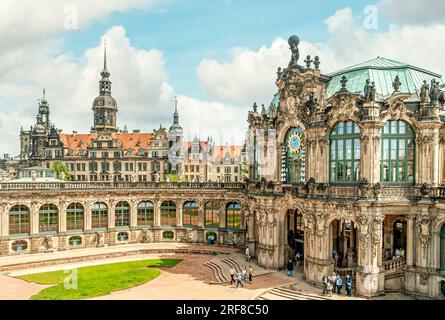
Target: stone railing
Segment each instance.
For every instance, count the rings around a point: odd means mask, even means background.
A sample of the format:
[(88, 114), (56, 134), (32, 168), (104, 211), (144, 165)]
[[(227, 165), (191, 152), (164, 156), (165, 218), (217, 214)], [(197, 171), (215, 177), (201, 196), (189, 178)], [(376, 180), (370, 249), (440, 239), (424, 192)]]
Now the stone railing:
[(399, 270), (404, 268), (406, 264), (406, 258), (404, 257), (402, 258), (397, 258), (390, 260), (384, 261), (382, 264), (384, 268), (385, 271), (392, 271)]
[(435, 188), (433, 192), (434, 197), (440, 199), (445, 199), (445, 186), (441, 186), (436, 188)]
[(178, 189), (204, 189), (227, 190), (245, 190), (245, 183), (209, 182), (2, 182), (0, 185), (0, 191), (19, 190), (58, 190), (63, 189), (74, 190), (97, 189)]
[(351, 277), (355, 277), (356, 275), (356, 268), (352, 267), (342, 268), (335, 267), (334, 270), (334, 272), (338, 275), (339, 275), (343, 278), (347, 276), (345, 275), (350, 275)]

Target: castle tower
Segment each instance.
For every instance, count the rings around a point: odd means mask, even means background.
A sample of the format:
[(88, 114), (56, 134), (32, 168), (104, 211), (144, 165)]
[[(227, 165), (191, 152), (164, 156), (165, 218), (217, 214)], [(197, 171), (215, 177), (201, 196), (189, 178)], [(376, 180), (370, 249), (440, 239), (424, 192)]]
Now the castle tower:
[(117, 102), (111, 95), (111, 82), (109, 79), (110, 73), (107, 69), (106, 44), (104, 46), (104, 66), (101, 72), (101, 79), (99, 82), (99, 96), (94, 99), (92, 109), (94, 113), (94, 124), (91, 129), (91, 132), (102, 132), (100, 131), (118, 132), (118, 129), (116, 125)]
[(169, 142), (169, 160), (171, 164), (172, 168), (172, 172), (178, 174), (182, 175), (182, 169), (184, 161), (183, 129), (179, 123), (179, 116), (177, 108), (178, 104), (177, 98), (175, 98), (175, 110), (173, 116), (173, 123), (169, 130), (168, 136)]

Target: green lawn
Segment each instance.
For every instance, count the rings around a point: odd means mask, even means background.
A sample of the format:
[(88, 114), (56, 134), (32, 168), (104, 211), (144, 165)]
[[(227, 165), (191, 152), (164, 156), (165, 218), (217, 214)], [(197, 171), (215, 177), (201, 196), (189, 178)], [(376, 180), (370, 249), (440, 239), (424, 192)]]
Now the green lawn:
[[(84, 267), (77, 269), (77, 289), (66, 289), (64, 283), (66, 277), (70, 277), (71, 272), (65, 274), (63, 270), (34, 274), (20, 276), (16, 277), (24, 280), (41, 284), (56, 284), (41, 291), (38, 294), (31, 297), (32, 300), (74, 300), (83, 299), (110, 294), (111, 292), (129, 288), (143, 284), (155, 278), (160, 274), (160, 270), (150, 269), (150, 267), (172, 267), (183, 261), (180, 259), (152, 259), (150, 260), (144, 260), (116, 263), (96, 266)], [(74, 283), (67, 280), (68, 284)]]

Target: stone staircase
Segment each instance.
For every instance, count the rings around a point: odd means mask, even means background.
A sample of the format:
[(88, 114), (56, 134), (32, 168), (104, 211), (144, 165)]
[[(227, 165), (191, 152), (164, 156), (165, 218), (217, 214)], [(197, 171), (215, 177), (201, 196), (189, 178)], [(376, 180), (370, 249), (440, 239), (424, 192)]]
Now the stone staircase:
[(270, 290), (260, 295), (256, 300), (320, 300), (318, 301), (325, 300), (332, 300), (329, 298), (324, 296), (296, 291), (289, 288), (283, 287), (278, 287)]
[(245, 261), (244, 255), (238, 254), (231, 254), (229, 255), (219, 255), (204, 264), (207, 268), (211, 269), (214, 277), (214, 281), (211, 281), (210, 284), (225, 284), (230, 283), (230, 269), (234, 268), (237, 273), (241, 272), (244, 266), (248, 269), (251, 264), (253, 271), (254, 278), (263, 275), (268, 274), (273, 272), (272, 270), (268, 270), (258, 266), (254, 260), (249, 261)]

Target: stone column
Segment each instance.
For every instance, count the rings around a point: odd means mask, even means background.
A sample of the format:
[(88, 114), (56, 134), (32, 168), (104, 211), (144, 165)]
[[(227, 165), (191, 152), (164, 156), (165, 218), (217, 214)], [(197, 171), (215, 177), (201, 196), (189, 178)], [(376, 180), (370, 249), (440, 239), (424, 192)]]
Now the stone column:
[(409, 266), (413, 266), (414, 248), (414, 240), (413, 236), (414, 230), (414, 216), (410, 216), (408, 217), (407, 226), (407, 238), (406, 259), (406, 265)]
[(1, 226), (0, 232), (1, 234), (1, 238), (7, 238), (9, 235), (9, 216), (7, 211), (6, 210), (6, 205), (0, 205), (0, 214), (1, 222), (0, 220)]
[(130, 202), (130, 228), (137, 228), (137, 208), (138, 202), (135, 200), (134, 200)]
[(225, 203), (223, 202), (221, 202), (220, 207), (220, 219), (219, 228), (221, 228), (225, 229), (226, 227), (226, 216)]
[(84, 203), (83, 201), (84, 211), (84, 231), (90, 231), (92, 226), (92, 223), (91, 204), (89, 201), (85, 201)]
[(108, 209), (108, 230), (113, 231), (115, 228), (115, 202), (113, 201), (111, 201), (107, 203)]
[(381, 137), (381, 130), (382, 124), (373, 121), (365, 123), (361, 130), (361, 169), (360, 173), (362, 178), (366, 178), (371, 185), (380, 182), (380, 169), (381, 147), (380, 143)]
[(33, 235), (37, 235), (39, 232), (39, 204), (34, 202), (30, 204), (30, 234)]
[(156, 200), (153, 202), (154, 206), (154, 226), (156, 227), (160, 227), (161, 225), (161, 212), (160, 208), (161, 204), (161, 200)]
[(183, 226), (183, 202), (179, 200), (176, 208), (177, 216), (177, 227), (182, 228)]
[(379, 266), (379, 257), (382, 240), (382, 223), (384, 219), (380, 212), (380, 208), (368, 208), (367, 212), (362, 211), (362, 215), (357, 219), (360, 227), (359, 267), (357, 273), (356, 282), (357, 294), (369, 298), (384, 294), (384, 272), (381, 272)]
[(66, 219), (67, 213), (67, 207), (66, 203), (59, 203), (59, 214), (58, 229), (59, 233), (66, 233), (66, 223), (67, 217)]
[(204, 207), (205, 203), (204, 201), (200, 201), (199, 203), (198, 201), (198, 210), (199, 218), (198, 227), (203, 228), (205, 227), (205, 218), (204, 216), (205, 212)]

